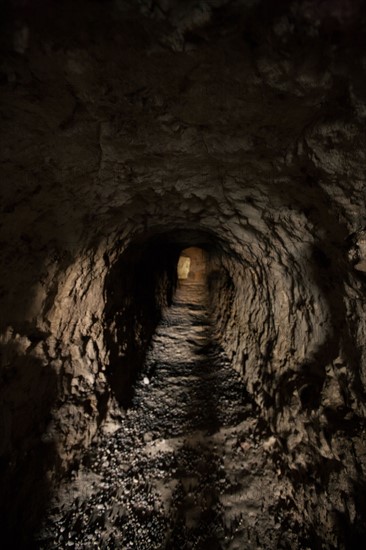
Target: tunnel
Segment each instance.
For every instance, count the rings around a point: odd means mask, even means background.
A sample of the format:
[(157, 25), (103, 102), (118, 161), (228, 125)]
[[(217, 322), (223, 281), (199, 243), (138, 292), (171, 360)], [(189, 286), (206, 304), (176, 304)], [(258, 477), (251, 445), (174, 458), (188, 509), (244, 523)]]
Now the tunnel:
[(95, 549), (152, 550), (212, 549), (237, 550), (358, 550), (366, 544), (366, 208), (365, 204), (366, 16), (363, 0), (211, 0), (78, 0), (3, 0), (0, 10), (1, 181), (0, 195), (0, 547), (9, 550)]

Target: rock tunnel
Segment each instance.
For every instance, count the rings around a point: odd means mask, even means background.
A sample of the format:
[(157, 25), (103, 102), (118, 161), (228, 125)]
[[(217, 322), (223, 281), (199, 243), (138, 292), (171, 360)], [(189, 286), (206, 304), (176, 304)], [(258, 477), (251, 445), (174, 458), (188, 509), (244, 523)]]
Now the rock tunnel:
[(366, 15), (363, 0), (307, 1), (224, 0), (179, 2), (175, 0), (6, 1), (2, 2), (0, 84), (1, 103), (0, 268), (0, 546), (7, 549), (231, 549), (363, 549), (366, 541), (366, 299), (365, 119), (366, 115)]

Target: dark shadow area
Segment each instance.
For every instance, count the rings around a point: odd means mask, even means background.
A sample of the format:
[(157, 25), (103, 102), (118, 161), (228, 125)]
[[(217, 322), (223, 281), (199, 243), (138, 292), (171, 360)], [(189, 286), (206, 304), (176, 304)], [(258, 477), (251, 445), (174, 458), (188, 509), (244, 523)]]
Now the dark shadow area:
[(161, 319), (164, 308), (171, 306), (174, 294), (177, 287), (177, 263), (182, 250), (191, 244), (202, 248), (209, 254), (219, 246), (211, 233), (187, 228), (187, 229), (178, 228), (172, 231), (158, 229), (145, 235), (141, 235), (132, 242), (110, 269), (105, 284), (105, 339), (109, 352), (109, 364), (107, 375), (111, 389), (121, 406), (126, 407), (131, 405), (134, 393), (134, 384), (145, 361), (147, 351), (156, 328)]
[(174, 494), (175, 508), (172, 514), (172, 522), (169, 526), (166, 548), (170, 550), (178, 548), (198, 548), (215, 550), (221, 549), (225, 534), (225, 529), (222, 518), (221, 506), (219, 500), (219, 481), (225, 479), (219, 456), (215, 454), (203, 445), (197, 444), (191, 447), (188, 443), (178, 452), (176, 457), (178, 484)]
[(1, 547), (5, 550), (37, 550), (38, 546), (32, 539), (40, 526), (43, 515), (47, 508), (52, 493), (53, 485), (49, 475), (50, 471), (58, 473), (58, 457), (55, 441), (45, 439), (43, 434), (50, 419), (50, 412), (55, 403), (57, 392), (57, 378), (54, 372), (34, 357), (27, 355), (20, 357), (10, 345), (5, 345), (0, 349), (2, 366), (1, 373), (1, 383), (4, 389), (4, 398), (0, 408), (1, 453), (0, 458), (0, 505), (1, 531)]
[(141, 243), (126, 250), (114, 266), (110, 269), (105, 286), (106, 305), (105, 310), (105, 317), (106, 327), (105, 336), (110, 355), (109, 360), (108, 379), (112, 391), (121, 405), (125, 407), (129, 406), (133, 397), (133, 386), (137, 376), (145, 360), (147, 350), (156, 327), (161, 318), (161, 313), (163, 308), (171, 305), (174, 289), (176, 285), (176, 265), (179, 253), (176, 247), (163, 246), (159, 243)]

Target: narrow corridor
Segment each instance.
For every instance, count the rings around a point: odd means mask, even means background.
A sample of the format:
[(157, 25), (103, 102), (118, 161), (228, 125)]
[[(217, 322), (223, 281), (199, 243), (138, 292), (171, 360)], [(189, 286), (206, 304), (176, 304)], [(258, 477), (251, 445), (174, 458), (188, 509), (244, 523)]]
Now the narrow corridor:
[(154, 336), (143, 371), (139, 374), (132, 405), (123, 418), (121, 428), (112, 435), (103, 435), (86, 454), (79, 468), (61, 490), (39, 536), (38, 544), (41, 549), (71, 548), (80, 549), (201, 549), (279, 547), (284, 527), (293, 532), (285, 537), (293, 537), (293, 548), (297, 548), (295, 509), (281, 499), (281, 488), (285, 483), (273, 457), (273, 441), (262, 433), (250, 401), (237, 374), (230, 366), (223, 352), (212, 339), (207, 307), (207, 297), (205, 285), (180, 282), (172, 307), (168, 308)]
[(366, 0), (1, 0), (0, 5), (0, 136), (0, 477), (0, 550), (194, 550), (366, 550)]

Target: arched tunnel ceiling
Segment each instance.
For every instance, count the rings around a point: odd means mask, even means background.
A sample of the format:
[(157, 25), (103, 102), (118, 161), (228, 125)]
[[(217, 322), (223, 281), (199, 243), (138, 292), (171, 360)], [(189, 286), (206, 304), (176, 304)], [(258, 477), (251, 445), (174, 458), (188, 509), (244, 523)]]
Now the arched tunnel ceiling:
[[(293, 208), (309, 212), (312, 224), (328, 224), (322, 231), (331, 231), (339, 242), (365, 225), (364, 203), (364, 37), (359, 2), (293, 2), (271, 3), (254, 1), (234, 2), (78, 2), (41, 2), (7, 2), (1, 42), (4, 55), (2, 65), (3, 132), (1, 202), (3, 206), (2, 241), (18, 251), (2, 263), (2, 281), (10, 270), (19, 272), (24, 254), (29, 254), (26, 278), (19, 285), (36, 284), (44, 260), (78, 255), (81, 246), (102, 236), (160, 222), (201, 224), (204, 228), (228, 226), (227, 220), (245, 218), (255, 231), (269, 232), (263, 223), (264, 214), (275, 222)], [(341, 227), (331, 222), (325, 207), (329, 200)], [(21, 288), (16, 294), (24, 304)]]
[[(355, 217), (355, 206), (363, 201), (364, 148), (360, 140), (363, 134), (363, 44), (358, 29), (361, 24), (357, 2), (323, 3), (317, 11), (316, 3), (280, 3), (275, 6), (258, 2), (155, 2), (94, 2), (72, 3), (14, 3), (15, 23), (6, 27), (2, 40), (8, 54), (2, 68), (5, 111), (2, 130), (7, 139), (2, 150), (5, 183), (2, 188), (7, 237), (17, 239), (31, 227), (39, 247), (46, 237), (73, 248), (83, 232), (108, 232), (116, 217), (125, 218), (172, 214), (172, 208), (187, 210), (187, 217), (211, 210), (233, 215), (227, 201), (243, 200), (243, 189), (263, 197), (268, 196), (267, 187), (282, 201), (314, 207), (322, 190), (325, 202), (330, 193), (341, 215), (354, 231), (365, 223), (363, 213)], [(11, 211), (15, 204), (22, 210), (22, 224), (11, 225)]]

